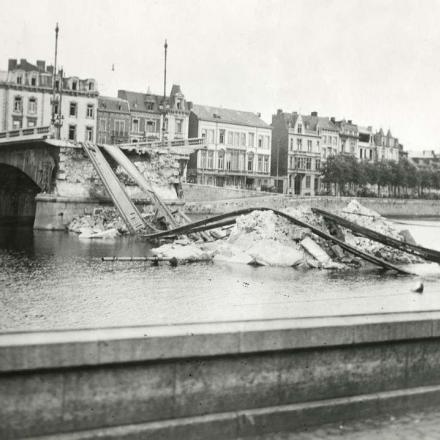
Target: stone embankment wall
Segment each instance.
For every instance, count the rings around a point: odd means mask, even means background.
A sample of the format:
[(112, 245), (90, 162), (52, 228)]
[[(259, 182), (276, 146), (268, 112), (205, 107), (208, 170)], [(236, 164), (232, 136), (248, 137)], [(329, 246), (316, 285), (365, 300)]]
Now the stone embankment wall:
[(266, 192), (250, 190), (230, 188), (226, 187), (217, 187), (210, 185), (205, 185), (188, 183), (184, 183), (183, 188), (185, 200), (188, 202), (195, 202), (214, 201), (232, 199), (247, 197), (255, 197), (272, 196), (275, 194)]
[[(354, 197), (330, 197), (326, 196), (308, 197), (270, 196), (265, 195), (261, 197), (241, 198), (234, 199), (191, 202), (186, 202), (185, 209), (188, 214), (199, 215), (210, 215), (219, 214), (243, 208), (252, 207), (268, 207), (276, 209), (282, 209), (288, 207), (294, 207), (303, 205), (322, 208), (323, 209), (337, 209), (346, 206)], [(440, 216), (440, 200), (398, 199), (362, 198), (356, 198), (363, 205), (378, 212), (382, 215), (391, 217), (408, 216)]]
[(384, 416), (440, 403), (440, 312), (376, 315), (206, 324), (7, 334), (0, 335), (0, 438), (5, 440), (32, 436), (41, 439), (142, 439), (146, 438), (187, 439), (232, 439), (298, 429), (330, 422), (343, 422), (356, 417)]

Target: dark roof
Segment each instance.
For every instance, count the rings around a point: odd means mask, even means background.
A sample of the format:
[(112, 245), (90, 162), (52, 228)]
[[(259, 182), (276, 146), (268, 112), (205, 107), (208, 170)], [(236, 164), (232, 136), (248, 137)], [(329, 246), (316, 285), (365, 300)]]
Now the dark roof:
[(40, 72), (44, 72), (45, 70), (41, 68), (36, 65), (30, 63), (25, 59), (21, 59), (19, 63), (12, 69), (15, 70), (23, 70), (27, 72), (35, 71)]
[[(125, 90), (118, 90), (118, 98), (124, 99), (128, 101), (131, 111), (150, 111), (159, 112), (159, 105), (162, 104), (163, 99), (163, 95), (152, 94), (148, 92), (146, 93), (136, 92)], [(173, 97), (177, 94), (182, 94), (180, 86), (176, 85), (172, 85), (172, 90), (171, 97), (169, 96), (166, 97), (166, 104), (172, 106), (174, 101)], [(146, 103), (153, 103), (153, 109), (148, 108)], [(185, 110), (189, 110), (187, 103), (185, 101)]]
[(220, 122), (239, 125), (249, 126), (253, 127), (270, 128), (270, 125), (266, 123), (256, 114), (251, 112), (228, 109), (203, 105), (193, 105), (192, 111), (200, 120), (207, 121)]
[(98, 98), (98, 108), (99, 110), (125, 113), (129, 113), (129, 106), (128, 101), (120, 98), (109, 97), (100, 95)]
[(307, 126), (307, 129), (314, 131), (316, 131), (319, 125), (320, 130), (321, 129), (328, 130), (339, 131), (339, 128), (333, 123), (329, 117), (324, 117), (308, 115), (302, 115), (302, 119)]

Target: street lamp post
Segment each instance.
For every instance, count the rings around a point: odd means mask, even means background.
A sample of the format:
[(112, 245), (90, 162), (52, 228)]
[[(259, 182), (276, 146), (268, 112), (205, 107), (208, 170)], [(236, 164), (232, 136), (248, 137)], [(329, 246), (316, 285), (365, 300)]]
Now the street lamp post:
[(165, 38), (164, 49), (164, 80), (163, 99), (161, 108), (162, 116), (162, 142), (166, 141), (165, 140), (166, 132), (166, 128), (165, 126), (167, 110), (166, 95), (166, 85), (167, 63), (167, 50), (168, 46), (167, 41)]

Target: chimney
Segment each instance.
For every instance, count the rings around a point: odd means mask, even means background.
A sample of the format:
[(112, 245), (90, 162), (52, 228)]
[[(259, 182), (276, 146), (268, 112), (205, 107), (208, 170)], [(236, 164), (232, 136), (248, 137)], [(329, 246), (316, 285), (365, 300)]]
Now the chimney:
[(36, 63), (37, 66), (40, 70), (45, 71), (45, 61), (43, 60), (37, 60)]
[(283, 112), (283, 110), (282, 109), (278, 109), (277, 112), (277, 114), (278, 116), (282, 114)]
[(348, 124), (352, 124), (352, 120), (348, 120), (348, 122), (347, 120)]
[(311, 116), (317, 117), (318, 116), (318, 112), (314, 111), (312, 113), (311, 111)]
[(26, 59), (20, 59), (20, 64), (25, 64), (26, 63)]
[(336, 123), (336, 121), (335, 117), (332, 116), (330, 119), (332, 123)]
[(191, 101), (187, 101), (188, 110), (191, 111), (193, 108), (193, 102)]
[(47, 68), (47, 72), (51, 74), (52, 74), (54, 69), (52, 65), (48, 65)]
[(262, 113), (258, 112), (256, 114), (258, 118), (261, 118), (261, 114)]
[(9, 59), (8, 62), (8, 71), (14, 70), (16, 68), (17, 64), (17, 59)]

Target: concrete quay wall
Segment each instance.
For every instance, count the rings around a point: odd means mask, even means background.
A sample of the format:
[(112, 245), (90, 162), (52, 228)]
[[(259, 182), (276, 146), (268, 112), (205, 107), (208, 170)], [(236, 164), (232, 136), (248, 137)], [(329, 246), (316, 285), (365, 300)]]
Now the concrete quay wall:
[(194, 202), (187, 201), (185, 205), (185, 211), (189, 214), (212, 215), (224, 213), (238, 209), (250, 207), (268, 207), (276, 209), (283, 209), (289, 207), (295, 207), (303, 205), (332, 210), (344, 207), (352, 200), (356, 199), (363, 205), (378, 212), (382, 215), (391, 217), (410, 216), (440, 216), (440, 200), (405, 199), (338, 197), (323, 196), (311, 197), (298, 197), (265, 195), (260, 197), (241, 198), (222, 200), (210, 200)]
[(440, 403), (440, 312), (355, 316), (208, 324), (0, 334), (0, 439), (10, 439), (39, 436), (40, 440), (66, 439), (231, 439), (272, 432), (289, 431), (323, 423), (387, 414)]

